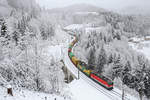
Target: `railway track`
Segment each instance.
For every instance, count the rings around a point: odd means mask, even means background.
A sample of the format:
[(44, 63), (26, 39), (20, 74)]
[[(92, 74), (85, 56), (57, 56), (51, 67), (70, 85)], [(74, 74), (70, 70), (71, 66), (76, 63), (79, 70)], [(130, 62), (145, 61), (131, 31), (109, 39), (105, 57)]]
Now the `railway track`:
[[(120, 100), (122, 98), (122, 94), (119, 93), (113, 90), (109, 91), (110, 90), (107, 90), (98, 84), (88, 77), (83, 73), (80, 71), (80, 75), (79, 73), (81, 79), (87, 82), (90, 86), (94, 87), (94, 88), (108, 97), (112, 100)], [(75, 66), (72, 68), (75, 73), (76, 71), (76, 75), (78, 70)], [(126, 100), (131, 100), (126, 97), (125, 98), (125, 99)]]
[[(111, 100), (119, 100), (115, 97), (112, 95), (108, 94), (100, 88), (96, 84), (93, 84), (93, 82), (91, 82), (92, 81), (86, 78), (86, 79), (85, 78), (86, 76), (83, 75), (80, 75), (82, 79), (88, 83), (90, 85), (103, 94), (110, 98)], [(94, 83), (95, 83), (95, 82)]]
[[(80, 77), (89, 84), (102, 93), (108, 96), (109, 98), (110, 96), (110, 99), (114, 100), (118, 100), (119, 99), (118, 98), (115, 97), (119, 97), (120, 100), (121, 97), (122, 99), (122, 94), (119, 93), (113, 90), (109, 91), (110, 90), (107, 90), (101, 86), (97, 83), (93, 81), (93, 80), (88, 77), (83, 73), (80, 71)], [(126, 100), (131, 100), (126, 97), (125, 98), (125, 99)], [(78, 70), (76, 67), (75, 68)], [(74, 68), (74, 70), (75, 70), (75, 69)], [(113, 94), (113, 95), (112, 96), (112, 94)]]
[[(89, 85), (93, 87), (100, 92), (108, 97), (112, 100), (121, 100), (122, 96), (122, 94), (117, 92), (118, 91), (110, 90), (112, 91), (107, 90), (101, 86), (97, 83), (93, 81), (93, 80), (88, 77), (83, 73), (80, 71), (78, 72), (80, 72), (80, 76), (82, 80), (86, 81)], [(72, 63), (73, 67), (69, 68), (73, 70), (71, 71), (75, 72), (73, 73), (77, 75), (78, 71), (78, 67), (77, 69), (76, 67), (71, 61), (69, 57), (65, 58), (67, 59), (71, 62), (69, 63)], [(126, 97), (123, 99), (127, 100), (131, 100), (129, 98)], [(67, 56), (69, 55), (67, 54), (66, 54)], [(70, 35), (72, 35), (71, 33)], [(73, 52), (73, 49), (72, 50)], [(68, 54), (68, 51), (67, 52)]]

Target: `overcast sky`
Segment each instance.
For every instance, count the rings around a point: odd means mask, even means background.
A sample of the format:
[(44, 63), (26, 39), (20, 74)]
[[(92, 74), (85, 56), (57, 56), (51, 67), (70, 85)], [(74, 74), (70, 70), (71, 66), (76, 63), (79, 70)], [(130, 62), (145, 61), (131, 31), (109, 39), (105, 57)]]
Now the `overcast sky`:
[(74, 4), (85, 3), (95, 5), (99, 7), (111, 10), (118, 10), (123, 9), (128, 7), (133, 8), (131, 7), (135, 7), (139, 9), (144, 9), (148, 10), (146, 9), (150, 10), (150, 0), (37, 0), (40, 5), (45, 7), (46, 8), (53, 8), (62, 7)]

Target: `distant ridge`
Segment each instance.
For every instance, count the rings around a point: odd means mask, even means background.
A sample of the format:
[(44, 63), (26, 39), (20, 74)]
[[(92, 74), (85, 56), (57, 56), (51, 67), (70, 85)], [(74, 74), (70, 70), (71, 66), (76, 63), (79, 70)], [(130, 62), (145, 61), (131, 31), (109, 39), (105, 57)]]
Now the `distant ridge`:
[(106, 10), (102, 8), (97, 7), (93, 5), (87, 4), (75, 4), (73, 5), (68, 6), (61, 8), (55, 8), (48, 10), (51, 12), (55, 12), (53, 13), (57, 12), (61, 13), (62, 11), (62, 13), (69, 12), (75, 13), (76, 12), (106, 12)]

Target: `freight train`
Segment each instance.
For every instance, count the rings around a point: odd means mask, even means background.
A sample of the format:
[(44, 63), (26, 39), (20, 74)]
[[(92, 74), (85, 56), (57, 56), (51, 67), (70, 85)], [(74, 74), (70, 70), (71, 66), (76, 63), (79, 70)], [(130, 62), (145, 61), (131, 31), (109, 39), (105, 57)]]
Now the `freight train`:
[(69, 44), (68, 53), (68, 55), (73, 64), (82, 72), (87, 76), (97, 83), (104, 87), (105, 88), (109, 90), (112, 90), (113, 88), (113, 81), (106, 77), (107, 76), (101, 75), (100, 75), (92, 70), (87, 64), (82, 61), (81, 61), (73, 54), (72, 49), (76, 42), (77, 42), (77, 38), (75, 35), (75, 39)]

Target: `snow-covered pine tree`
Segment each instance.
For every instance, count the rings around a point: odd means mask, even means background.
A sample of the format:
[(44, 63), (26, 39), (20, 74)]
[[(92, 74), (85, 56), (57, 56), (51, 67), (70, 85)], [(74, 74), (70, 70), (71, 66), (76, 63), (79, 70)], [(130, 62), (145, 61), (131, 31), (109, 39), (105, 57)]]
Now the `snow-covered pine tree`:
[(121, 75), (120, 76), (122, 69), (123, 65), (121, 64), (121, 60), (120, 53), (115, 59), (114, 57), (113, 68), (113, 73), (114, 77), (120, 77)]
[(95, 64), (95, 49), (93, 48), (91, 48), (89, 52), (88, 61), (88, 65), (90, 65), (94, 66)]
[(105, 50), (103, 46), (103, 44), (98, 55), (96, 66), (97, 71), (100, 73), (102, 73), (104, 66), (107, 62), (107, 58)]

